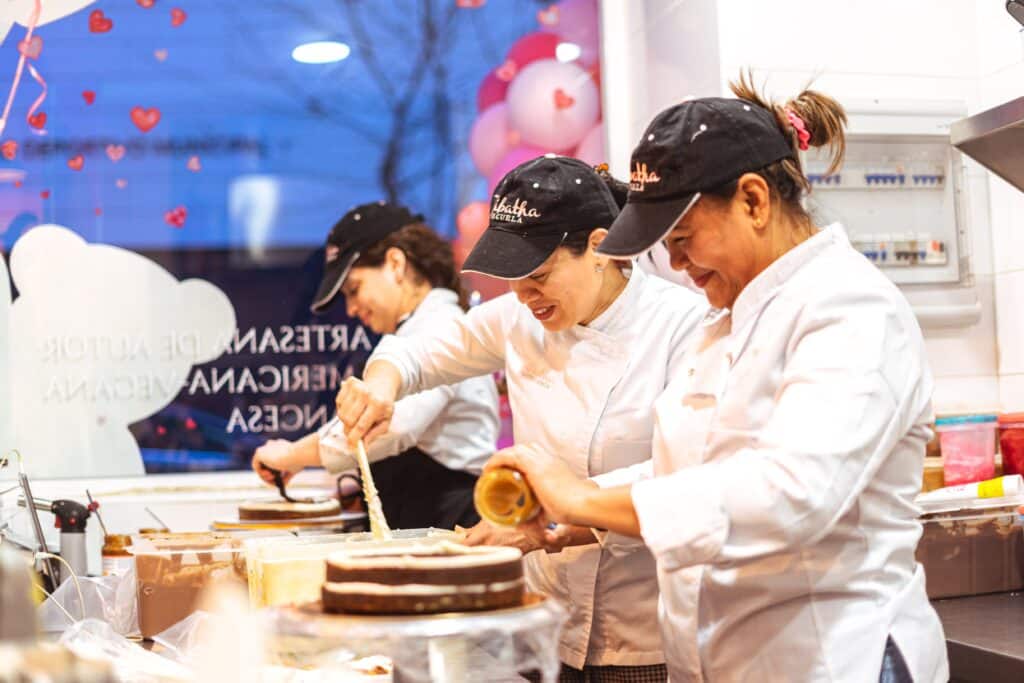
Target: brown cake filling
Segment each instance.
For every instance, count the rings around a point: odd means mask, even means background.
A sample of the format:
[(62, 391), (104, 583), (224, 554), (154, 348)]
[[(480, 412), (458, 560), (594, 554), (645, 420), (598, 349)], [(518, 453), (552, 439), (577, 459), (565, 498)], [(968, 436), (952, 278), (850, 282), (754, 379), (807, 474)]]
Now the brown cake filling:
[(281, 500), (261, 501), (250, 501), (239, 505), (239, 520), (278, 520), (303, 519), (334, 516), (340, 513), (341, 509), (340, 504), (336, 499), (323, 498), (298, 503)]

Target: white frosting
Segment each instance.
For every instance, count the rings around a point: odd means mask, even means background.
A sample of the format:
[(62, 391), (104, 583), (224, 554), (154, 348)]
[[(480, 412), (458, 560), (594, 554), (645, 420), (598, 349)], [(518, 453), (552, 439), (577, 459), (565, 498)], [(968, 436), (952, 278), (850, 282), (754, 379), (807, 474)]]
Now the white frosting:
[(317, 512), (321, 511), (325, 512), (340, 511), (340, 505), (337, 500), (328, 499), (311, 503), (282, 501), (283, 500), (253, 501), (249, 501), (240, 505), (241, 509), (253, 511), (296, 512)]
[(493, 546), (465, 546), (449, 542), (442, 542), (429, 545), (419, 545), (414, 544), (398, 547), (357, 548), (339, 551), (328, 556), (328, 564), (338, 568), (366, 569), (381, 568), (410, 569), (438, 569), (486, 566), (492, 564), (520, 560), (523, 554), (516, 548)]
[(324, 584), (325, 590), (333, 594), (345, 595), (356, 594), (381, 595), (425, 595), (464, 594), (484, 594), (492, 592), (499, 592), (514, 589), (523, 585), (525, 581), (521, 578), (512, 581), (477, 584), (449, 584), (445, 585), (429, 584), (412, 584), (392, 585), (364, 582), (328, 582)]

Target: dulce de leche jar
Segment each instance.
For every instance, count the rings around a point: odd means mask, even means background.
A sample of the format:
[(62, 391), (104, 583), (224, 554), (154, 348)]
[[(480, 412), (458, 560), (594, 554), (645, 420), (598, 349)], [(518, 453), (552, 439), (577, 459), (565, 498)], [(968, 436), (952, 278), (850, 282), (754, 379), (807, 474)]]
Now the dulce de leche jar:
[(474, 504), (481, 517), (496, 525), (503, 526), (516, 526), (536, 516), (540, 509), (532, 490), (521, 473), (511, 468), (499, 467), (487, 471), (478, 478), (474, 491)]
[(112, 575), (122, 575), (128, 572), (134, 565), (134, 557), (129, 548), (131, 544), (131, 536), (124, 534), (107, 534), (104, 538), (104, 544), (101, 551), (102, 559), (102, 572), (103, 576)]

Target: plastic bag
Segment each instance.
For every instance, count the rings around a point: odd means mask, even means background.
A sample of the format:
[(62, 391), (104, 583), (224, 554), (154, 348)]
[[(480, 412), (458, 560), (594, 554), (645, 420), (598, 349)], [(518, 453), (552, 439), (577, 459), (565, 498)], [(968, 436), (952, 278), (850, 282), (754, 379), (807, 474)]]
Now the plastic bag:
[(115, 632), (110, 625), (100, 620), (90, 618), (78, 622), (66, 629), (60, 638), (59, 642), (80, 657), (108, 661), (113, 665), (118, 680), (127, 683), (158, 683), (194, 680), (194, 672), (178, 663), (148, 651)]
[[(38, 607), (38, 616), (41, 630), (45, 632), (62, 632), (72, 624), (68, 614), (75, 620), (97, 619), (108, 623), (116, 633), (125, 636), (139, 635), (138, 618), (138, 609), (135, 572), (132, 568), (124, 574), (99, 577), (79, 577), (77, 587), (74, 579), (65, 580), (52, 595)], [(63, 612), (56, 603), (64, 607)], [(81, 590), (81, 600), (79, 593), (79, 586)]]

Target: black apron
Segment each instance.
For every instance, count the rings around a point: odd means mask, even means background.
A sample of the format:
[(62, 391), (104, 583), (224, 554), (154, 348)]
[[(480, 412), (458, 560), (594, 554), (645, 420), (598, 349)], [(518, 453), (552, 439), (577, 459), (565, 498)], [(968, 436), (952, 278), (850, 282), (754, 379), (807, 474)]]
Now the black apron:
[(473, 502), (473, 490), (478, 476), (466, 472), (453, 470), (442, 465), (417, 447), (413, 447), (399, 454), (371, 464), (370, 469), (380, 497), (385, 518), (392, 529), (411, 529), (432, 527), (451, 530), (457, 525), (468, 528), (480, 521)]

